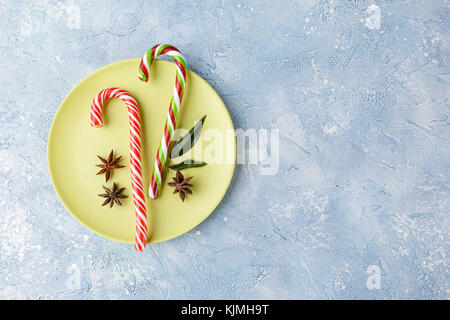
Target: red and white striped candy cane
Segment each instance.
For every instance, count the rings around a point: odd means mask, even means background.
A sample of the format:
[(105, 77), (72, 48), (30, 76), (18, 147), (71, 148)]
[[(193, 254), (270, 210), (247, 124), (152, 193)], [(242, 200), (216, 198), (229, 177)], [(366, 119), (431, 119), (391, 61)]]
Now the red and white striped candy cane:
[(146, 245), (147, 237), (147, 218), (142, 179), (141, 158), (141, 137), (140, 116), (137, 102), (128, 91), (117, 88), (107, 88), (98, 93), (92, 103), (90, 111), (91, 123), (91, 127), (102, 127), (103, 123), (102, 116), (102, 108), (107, 100), (113, 98), (119, 98), (126, 104), (129, 116), (130, 136), (130, 163), (132, 187), (136, 219), (135, 249), (138, 251), (143, 251)]
[(156, 199), (160, 190), (163, 178), (163, 172), (166, 162), (168, 149), (175, 130), (181, 103), (186, 83), (186, 63), (184, 58), (180, 51), (171, 45), (166, 44), (162, 45), (156, 45), (147, 51), (141, 62), (138, 74), (139, 79), (147, 82), (149, 78), (149, 72), (151, 64), (157, 56), (165, 54), (173, 58), (176, 65), (176, 76), (174, 89), (170, 104), (162, 139), (156, 155), (154, 170), (152, 176), (149, 189), (149, 197)]

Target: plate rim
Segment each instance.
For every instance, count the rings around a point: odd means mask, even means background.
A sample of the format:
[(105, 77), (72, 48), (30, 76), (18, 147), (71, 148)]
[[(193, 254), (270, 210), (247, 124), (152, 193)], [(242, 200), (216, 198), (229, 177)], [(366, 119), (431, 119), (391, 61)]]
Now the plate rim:
[[(135, 243), (131, 240), (125, 240), (106, 235), (96, 230), (82, 220), (70, 210), (66, 200), (61, 195), (56, 186), (55, 179), (55, 174), (52, 170), (50, 155), (52, 149), (51, 144), (52, 138), (54, 134), (54, 125), (58, 118), (62, 112), (62, 105), (72, 96), (74, 91), (84, 82), (102, 70), (117, 64), (126, 63), (133, 61), (136, 61), (138, 65), (141, 58), (130, 58), (117, 61), (114, 62), (101, 67), (93, 71), (79, 81), (69, 91), (59, 105), (53, 118), (49, 131), (47, 141), (47, 164), (52, 186), (63, 206), (77, 222), (92, 232), (107, 239), (122, 243), (130, 244)], [(236, 135), (233, 139), (233, 160), (231, 172), (223, 192), (222, 192), (218, 201), (214, 205), (210, 213), (190, 228), (183, 232), (177, 233), (171, 236), (161, 237), (158, 241), (147, 240), (147, 244), (153, 244), (165, 242), (179, 237), (189, 232), (198, 226), (203, 222), (215, 211), (217, 207), (222, 201), (228, 191), (235, 172), (236, 160), (237, 153), (236, 148)], [(235, 131), (234, 125), (229, 111), (222, 99), (215, 89), (204, 79), (192, 70), (187, 69), (191, 76), (197, 77), (213, 90), (213, 92), (223, 105), (227, 115), (233, 131)], [(175, 63), (161, 59), (158, 59), (158, 62), (173, 64)], [(146, 192), (147, 200), (150, 200)]]

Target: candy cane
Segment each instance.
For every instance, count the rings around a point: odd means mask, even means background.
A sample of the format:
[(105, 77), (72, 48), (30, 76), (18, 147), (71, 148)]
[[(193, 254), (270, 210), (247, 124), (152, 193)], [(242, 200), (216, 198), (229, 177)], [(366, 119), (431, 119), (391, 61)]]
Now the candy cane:
[(140, 68), (138, 74), (139, 79), (147, 82), (149, 77), (149, 72), (151, 64), (157, 56), (165, 54), (168, 55), (174, 59), (176, 66), (176, 76), (174, 89), (170, 104), (162, 139), (157, 152), (154, 169), (151, 180), (149, 190), (149, 197), (156, 199), (160, 190), (163, 178), (163, 172), (166, 162), (168, 149), (174, 132), (176, 128), (176, 124), (186, 83), (186, 63), (184, 58), (180, 51), (171, 45), (165, 44), (163, 45), (157, 45), (148, 50), (141, 61)]
[(119, 98), (126, 104), (129, 116), (130, 136), (130, 163), (132, 187), (136, 219), (135, 249), (138, 251), (143, 251), (146, 245), (147, 235), (147, 219), (144, 193), (142, 180), (141, 157), (141, 139), (140, 116), (137, 102), (127, 91), (116, 88), (107, 88), (98, 93), (92, 103), (90, 111), (91, 123), (91, 127), (102, 127), (103, 123), (102, 116), (102, 108), (107, 100), (113, 98)]

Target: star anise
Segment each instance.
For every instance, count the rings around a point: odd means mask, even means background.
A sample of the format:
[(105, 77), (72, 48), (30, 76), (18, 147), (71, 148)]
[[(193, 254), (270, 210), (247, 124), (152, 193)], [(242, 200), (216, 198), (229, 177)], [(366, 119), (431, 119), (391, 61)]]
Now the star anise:
[(102, 168), (97, 174), (97, 175), (105, 173), (105, 178), (107, 183), (109, 179), (111, 174), (112, 169), (121, 168), (125, 167), (123, 166), (118, 164), (118, 163), (122, 157), (122, 156), (116, 157), (118, 158), (113, 158), (113, 150), (111, 150), (107, 160), (97, 155), (97, 156), (102, 162), (103, 163), (95, 166)]
[(110, 203), (110, 208), (112, 208), (114, 204), (114, 202), (121, 206), (122, 204), (119, 199), (120, 198), (125, 198), (129, 197), (121, 194), (125, 188), (122, 188), (118, 189), (116, 184), (114, 182), (113, 185), (112, 189), (110, 189), (104, 186), (103, 187), (106, 193), (104, 194), (98, 194), (98, 196), (106, 198), (102, 205), (103, 206), (108, 205), (106, 204)]
[(172, 187), (176, 187), (173, 193), (175, 193), (179, 192), (180, 199), (184, 202), (186, 193), (191, 194), (192, 196), (192, 192), (190, 188), (194, 186), (193, 185), (188, 183), (193, 177), (192, 176), (188, 178), (184, 178), (183, 174), (178, 170), (176, 172), (176, 176), (172, 178), (174, 182), (169, 182), (168, 185)]

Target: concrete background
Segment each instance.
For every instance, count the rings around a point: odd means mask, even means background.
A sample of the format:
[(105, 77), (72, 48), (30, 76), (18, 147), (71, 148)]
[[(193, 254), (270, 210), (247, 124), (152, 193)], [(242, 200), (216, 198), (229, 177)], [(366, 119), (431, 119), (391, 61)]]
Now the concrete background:
[[(448, 1), (313, 1), (120, 1), (34, 1), (0, 0), (0, 298), (60, 299), (125, 298), (167, 299), (184, 298), (223, 298), (426, 299), (449, 299), (449, 110), (449, 53), (450, 10)], [(217, 90), (228, 107), (236, 128), (280, 129), (280, 163), (277, 175), (261, 175), (261, 165), (238, 165), (230, 189), (217, 210), (196, 229), (172, 241), (148, 247), (144, 254), (135, 253), (132, 246), (109, 241), (85, 229), (64, 209), (52, 187), (47, 168), (46, 151), (48, 131), (59, 104), (72, 87), (97, 68), (122, 59), (142, 56), (147, 49), (158, 42), (174, 44), (184, 52), (190, 69), (202, 76)]]

